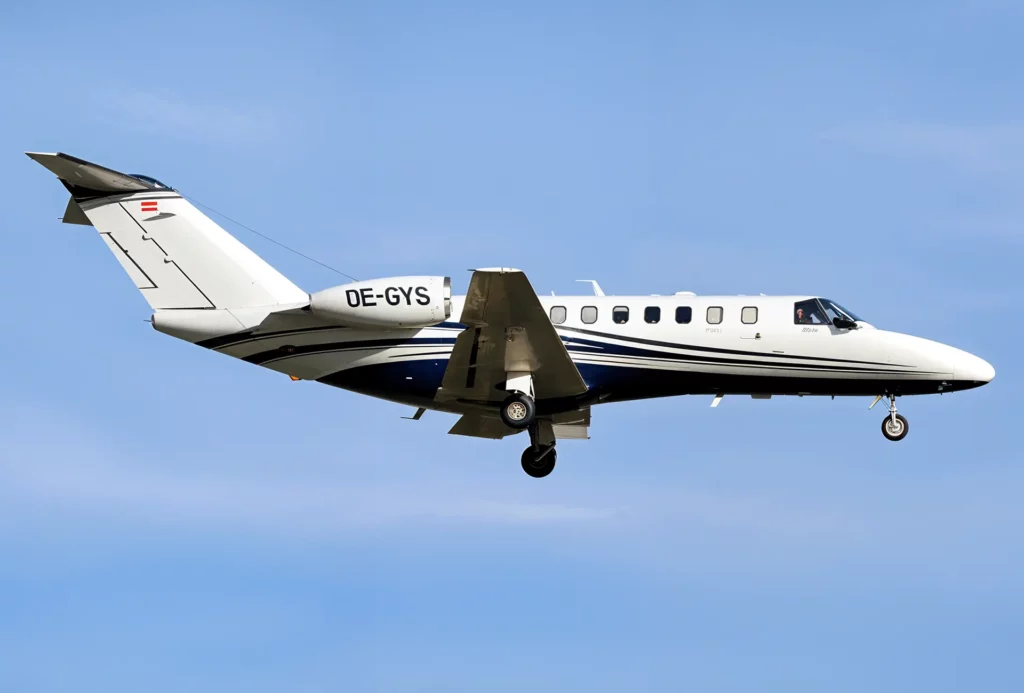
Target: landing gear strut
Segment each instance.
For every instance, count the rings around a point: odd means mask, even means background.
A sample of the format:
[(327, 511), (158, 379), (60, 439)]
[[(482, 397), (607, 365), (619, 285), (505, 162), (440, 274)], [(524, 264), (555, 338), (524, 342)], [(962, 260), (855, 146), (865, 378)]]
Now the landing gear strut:
[(548, 475), (553, 471), (556, 461), (555, 442), (547, 444), (540, 442), (540, 426), (535, 422), (529, 426), (531, 445), (522, 454), (522, 466), (524, 471), (533, 478), (542, 478)]
[(882, 422), (881, 430), (884, 436), (891, 441), (900, 441), (906, 436), (909, 430), (909, 424), (906, 418), (897, 413), (896, 402), (896, 396), (890, 393), (889, 397), (890, 403), (889, 410), (889, 414)]

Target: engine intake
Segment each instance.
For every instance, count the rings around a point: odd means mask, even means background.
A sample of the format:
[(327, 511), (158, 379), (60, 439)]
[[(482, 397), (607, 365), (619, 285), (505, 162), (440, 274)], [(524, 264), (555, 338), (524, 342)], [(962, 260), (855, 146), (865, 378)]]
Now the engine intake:
[(333, 287), (310, 295), (310, 310), (317, 318), (347, 326), (360, 327), (408, 328), (435, 325), (449, 318), (451, 314), (451, 282), (449, 277), (432, 277), (415, 276), (388, 278), (356, 282)]

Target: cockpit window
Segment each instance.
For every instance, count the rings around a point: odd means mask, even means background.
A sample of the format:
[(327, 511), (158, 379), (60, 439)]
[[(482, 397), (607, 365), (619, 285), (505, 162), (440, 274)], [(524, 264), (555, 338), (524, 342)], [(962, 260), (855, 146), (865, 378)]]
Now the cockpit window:
[(152, 177), (140, 174), (130, 174), (132, 177), (157, 188), (170, 189), (167, 185), (164, 184)]
[(830, 322), (825, 316), (816, 298), (798, 302), (794, 306), (794, 324), (811, 324), (813, 325), (822, 324)]
[(837, 303), (829, 299), (821, 298), (820, 301), (830, 322), (836, 317), (859, 322), (861, 319), (851, 312), (845, 309)]

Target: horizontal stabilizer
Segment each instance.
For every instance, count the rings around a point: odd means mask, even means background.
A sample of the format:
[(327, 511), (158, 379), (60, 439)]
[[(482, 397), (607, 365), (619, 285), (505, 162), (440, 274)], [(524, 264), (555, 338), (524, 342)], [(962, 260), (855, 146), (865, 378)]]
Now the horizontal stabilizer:
[(28, 156), (52, 172), (71, 187), (82, 188), (99, 193), (104, 192), (110, 194), (138, 192), (154, 189), (161, 189), (157, 185), (63, 153), (51, 153), (25, 152)]

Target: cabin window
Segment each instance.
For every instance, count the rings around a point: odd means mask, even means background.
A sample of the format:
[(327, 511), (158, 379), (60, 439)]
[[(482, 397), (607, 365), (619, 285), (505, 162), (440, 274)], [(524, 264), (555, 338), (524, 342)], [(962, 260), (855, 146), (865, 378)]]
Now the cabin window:
[(613, 322), (617, 324), (624, 324), (628, 322), (629, 316), (629, 309), (625, 306), (615, 306), (612, 311)]
[(721, 324), (723, 317), (723, 307), (712, 306), (707, 309), (706, 319), (708, 324)]
[(553, 306), (550, 310), (550, 319), (553, 324), (563, 324), (567, 318), (567, 311), (565, 306)]
[(598, 317), (598, 309), (594, 306), (584, 306), (581, 311), (581, 319), (584, 324), (592, 324), (596, 322)]
[(659, 323), (660, 319), (661, 311), (659, 307), (650, 306), (645, 308), (644, 313), (644, 319), (646, 323), (651, 324)]
[(743, 308), (741, 312), (741, 322), (744, 324), (754, 324), (757, 322), (758, 314), (758, 308), (749, 306)]
[(689, 324), (692, 319), (692, 308), (688, 306), (681, 306), (676, 308), (675, 313), (675, 319), (678, 324)]
[(801, 302), (797, 302), (794, 307), (794, 324), (824, 324), (830, 322), (823, 313), (820, 305), (816, 299), (810, 299)]

